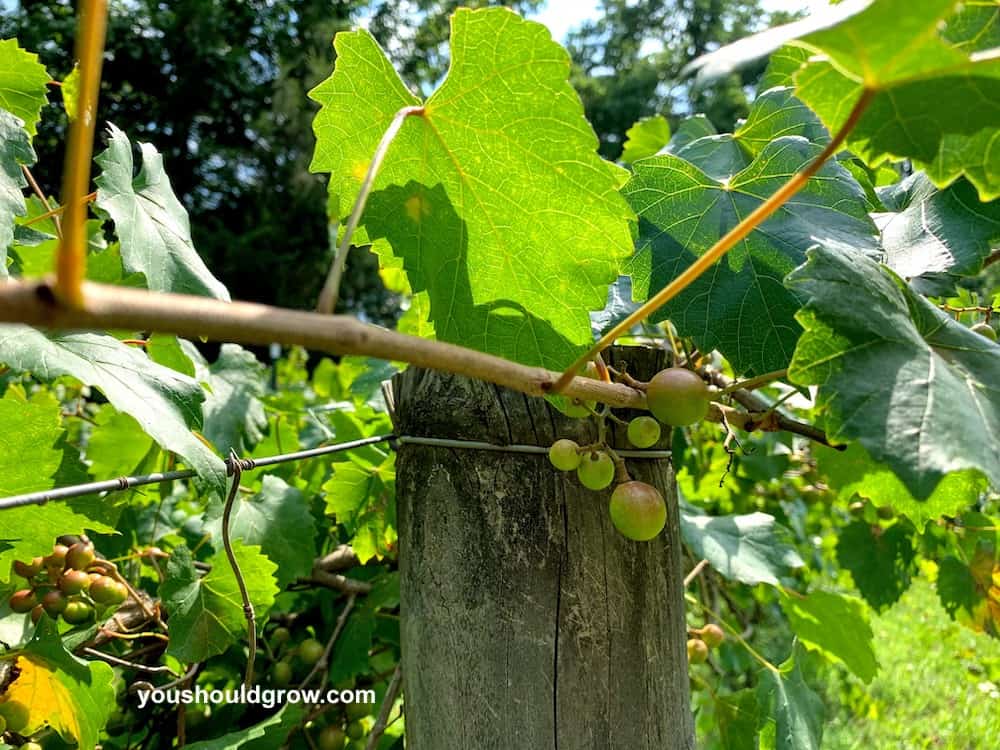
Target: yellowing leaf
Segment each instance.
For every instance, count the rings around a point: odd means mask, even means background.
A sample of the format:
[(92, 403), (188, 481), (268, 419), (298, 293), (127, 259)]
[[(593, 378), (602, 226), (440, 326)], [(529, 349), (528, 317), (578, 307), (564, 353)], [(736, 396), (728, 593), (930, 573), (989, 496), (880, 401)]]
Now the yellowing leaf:
[(20, 674), (7, 690), (4, 703), (19, 703), (28, 710), (28, 725), (19, 733), (24, 734), (32, 734), (46, 726), (50, 726), (65, 738), (77, 739), (80, 735), (80, 724), (75, 712), (75, 705), (66, 686), (59, 681), (54, 670), (37, 657), (28, 656), (18, 659), (16, 665), (20, 670)]

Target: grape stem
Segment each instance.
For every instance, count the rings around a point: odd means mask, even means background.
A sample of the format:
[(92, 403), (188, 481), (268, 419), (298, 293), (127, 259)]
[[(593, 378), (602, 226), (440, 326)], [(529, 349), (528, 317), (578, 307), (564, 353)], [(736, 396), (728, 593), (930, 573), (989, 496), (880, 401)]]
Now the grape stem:
[[(232, 449), (230, 455), (230, 462), (233, 469), (232, 482), (223, 511), (222, 524), (222, 540), (226, 556), (238, 586), (243, 604), (243, 609), (248, 628), (248, 655), (244, 681), (244, 685), (248, 691), (253, 685), (254, 665), (256, 654), (256, 634), (255, 615), (245, 580), (234, 552), (230, 535), (230, 519), (235, 499), (238, 494), (241, 477), (245, 464)], [(248, 468), (253, 468), (251, 463)]]

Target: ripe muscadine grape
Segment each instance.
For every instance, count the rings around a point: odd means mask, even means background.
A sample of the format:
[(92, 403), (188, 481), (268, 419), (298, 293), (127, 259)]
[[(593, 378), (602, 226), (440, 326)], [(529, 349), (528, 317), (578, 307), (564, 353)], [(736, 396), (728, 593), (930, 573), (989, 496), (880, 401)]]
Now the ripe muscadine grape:
[(627, 434), (629, 442), (634, 446), (638, 448), (647, 448), (653, 445), (660, 439), (661, 433), (660, 425), (654, 418), (647, 416), (642, 416), (632, 419), (629, 423), (627, 429)]
[(687, 649), (688, 659), (690, 664), (698, 664), (703, 663), (708, 660), (709, 648), (705, 642), (698, 638), (692, 638), (687, 641)]
[(548, 454), (550, 462), (554, 467), (562, 471), (571, 471), (577, 469), (581, 462), (581, 456), (579, 452), (579, 446), (575, 441), (568, 439), (558, 439), (551, 447)]
[(9, 603), (11, 608), (15, 613), (22, 614), (29, 612), (39, 603), (36, 595), (34, 591), (27, 589), (16, 591), (10, 598)]
[(89, 592), (92, 599), (97, 603), (103, 605), (117, 605), (122, 603), (128, 598), (128, 589), (121, 583), (107, 576), (100, 576), (92, 580)]
[(577, 470), (577, 475), (581, 484), (592, 490), (603, 490), (612, 483), (615, 473), (614, 463), (608, 454), (602, 451), (593, 451), (584, 455)]
[(713, 623), (707, 623), (699, 632), (700, 637), (709, 648), (716, 648), (724, 641), (725, 635), (721, 627)]
[(684, 368), (675, 367), (662, 370), (649, 382), (646, 392), (648, 408), (660, 422), (674, 427), (691, 425), (703, 419), (707, 415), (710, 401), (710, 393), (704, 381), (696, 373)]
[(647, 541), (657, 536), (664, 527), (666, 519), (666, 506), (662, 495), (652, 486), (643, 482), (633, 480), (618, 485), (613, 492), (609, 505), (609, 511), (613, 524), (623, 536), (636, 541)]
[(69, 547), (65, 557), (65, 563), (67, 568), (83, 571), (95, 560), (95, 553), (93, 545), (89, 543), (78, 542)]

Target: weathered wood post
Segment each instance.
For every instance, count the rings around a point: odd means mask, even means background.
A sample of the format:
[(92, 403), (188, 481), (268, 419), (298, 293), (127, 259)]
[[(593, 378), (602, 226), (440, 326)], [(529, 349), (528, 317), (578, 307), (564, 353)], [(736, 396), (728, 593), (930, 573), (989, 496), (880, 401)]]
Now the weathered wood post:
[[(663, 535), (648, 543), (631, 542), (615, 532), (608, 515), (609, 492), (586, 491), (572, 474), (557, 472), (543, 455), (435, 447), (402, 443), (398, 451), (397, 486), (402, 602), (402, 640), (408, 750), (562, 749), (567, 750), (687, 750), (694, 747), (688, 692), (680, 539), (675, 479), (668, 460), (629, 460), (632, 476), (657, 485), (668, 502), (668, 523)], [(399, 435), (546, 446), (562, 436), (584, 444), (595, 439), (593, 420), (568, 419), (543, 401), (467, 378), (412, 368), (393, 379), (395, 417)], [(623, 347), (610, 352), (610, 362), (645, 380), (665, 364), (662, 350)], [(611, 432), (614, 447), (625, 447), (624, 428)]]

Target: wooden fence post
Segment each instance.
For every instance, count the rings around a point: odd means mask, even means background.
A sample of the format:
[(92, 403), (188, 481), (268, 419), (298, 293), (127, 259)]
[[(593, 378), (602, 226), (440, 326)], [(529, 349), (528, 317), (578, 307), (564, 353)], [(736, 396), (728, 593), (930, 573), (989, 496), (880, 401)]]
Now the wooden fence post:
[[(406, 736), (408, 750), (626, 750), (688, 750), (695, 747), (689, 701), (680, 539), (675, 478), (668, 460), (629, 460), (632, 476), (658, 486), (668, 503), (668, 523), (662, 535), (647, 544), (628, 541), (615, 531), (607, 514), (610, 489), (596, 493), (581, 487), (574, 474), (556, 471), (544, 456), (402, 443), (398, 449), (397, 486)], [(547, 447), (558, 437), (570, 437), (583, 444), (595, 439), (594, 420), (567, 419), (544, 401), (464, 377), (411, 368), (392, 381), (397, 434)], [(609, 362), (644, 380), (664, 366), (664, 351), (647, 348), (616, 348), (607, 353)], [(625, 447), (624, 428), (609, 431), (614, 446)]]

